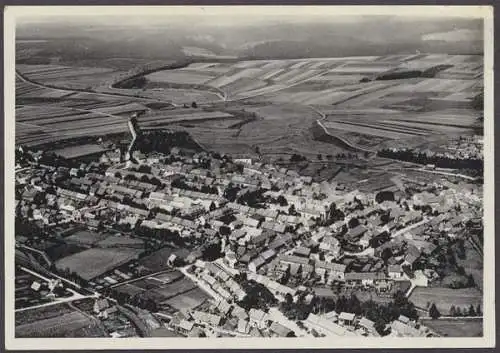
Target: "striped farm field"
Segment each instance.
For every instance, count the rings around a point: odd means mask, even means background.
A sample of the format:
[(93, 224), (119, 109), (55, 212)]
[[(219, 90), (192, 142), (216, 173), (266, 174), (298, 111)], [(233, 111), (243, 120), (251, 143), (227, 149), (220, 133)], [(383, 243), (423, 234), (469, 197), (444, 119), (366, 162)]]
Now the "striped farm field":
[(378, 125), (360, 125), (351, 123), (337, 122), (328, 122), (323, 124), (329, 129), (337, 130), (368, 135), (375, 136), (384, 137), (392, 139), (398, 139), (411, 137), (417, 134), (401, 129), (390, 128)]
[[(483, 56), (415, 53), (411, 54), (358, 57), (309, 58), (278, 60), (253, 60), (231, 61), (208, 57), (206, 53), (198, 52), (205, 56), (203, 62), (194, 62), (186, 66), (121, 58), (108, 59), (122, 64), (113, 66), (106, 60), (99, 64), (77, 67), (62, 65), (18, 65), (16, 79), (16, 143), (33, 146), (55, 142), (75, 137), (96, 136), (128, 131), (127, 118), (135, 112), (144, 113), (138, 118), (141, 126), (148, 129), (172, 129), (187, 130), (200, 142), (225, 152), (248, 153), (257, 142), (263, 151), (293, 152), (296, 145), (312, 154), (315, 148), (319, 150), (345, 148), (329, 142), (315, 140), (309, 129), (319, 119), (331, 133), (354, 143), (359, 136), (376, 141), (383, 139), (419, 140), (423, 137), (477, 132), (481, 112), (473, 109), (472, 102), (483, 89)], [(118, 88), (116, 79), (139, 78), (144, 75), (145, 80), (131, 81), (134, 88)], [(427, 71), (425, 75), (412, 72), (405, 76), (411, 70)], [(256, 119), (247, 119), (248, 112), (255, 113)], [(369, 146), (376, 149), (380, 141)]]
[(17, 65), (16, 69), (28, 79), (38, 83), (54, 87), (70, 89), (83, 89), (98, 86), (120, 74), (121, 72), (113, 69), (101, 67), (81, 67), (50, 65)]
[(100, 328), (97, 323), (91, 320), (81, 312), (75, 311), (74, 312), (49, 319), (47, 319), (16, 327), (16, 337), (27, 337), (31, 338), (36, 337), (45, 338), (54, 337), (58, 337), (62, 338), (67, 337), (106, 337), (107, 333)]
[(170, 82), (174, 83), (195, 84), (203, 84), (210, 80), (214, 78), (214, 76), (197, 72), (184, 71), (180, 70), (179, 71), (169, 70), (165, 70), (152, 73), (144, 77), (149, 80), (153, 82)]
[(225, 112), (204, 112), (200, 112), (192, 113), (165, 114), (157, 114), (149, 116), (143, 116), (139, 118), (140, 124), (144, 126), (153, 126), (169, 124), (173, 124), (185, 122), (194, 122), (198, 121), (200, 122), (204, 121), (233, 119), (235, 117), (233, 115)]

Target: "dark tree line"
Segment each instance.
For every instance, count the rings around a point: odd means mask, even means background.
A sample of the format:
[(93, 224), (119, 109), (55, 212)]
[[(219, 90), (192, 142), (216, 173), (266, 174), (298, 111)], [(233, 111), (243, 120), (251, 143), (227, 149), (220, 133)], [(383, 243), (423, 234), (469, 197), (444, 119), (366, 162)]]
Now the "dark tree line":
[(200, 187), (192, 186), (194, 185), (189, 185), (184, 177), (180, 177), (172, 181), (171, 185), (172, 187), (180, 189), (193, 191), (216, 195), (218, 194), (218, 189), (214, 186), (212, 186), (204, 185)]
[(166, 154), (170, 153), (171, 148), (178, 147), (196, 151), (201, 151), (202, 149), (192, 138), (188, 132), (182, 131), (150, 131), (138, 137), (136, 144), (137, 148), (143, 153), (159, 152)]
[(386, 149), (378, 151), (378, 156), (388, 158), (400, 160), (424, 165), (428, 164), (432, 164), (439, 168), (458, 169), (471, 169), (482, 173), (484, 166), (483, 160), (479, 159), (455, 159), (439, 156), (428, 156), (423, 153), (410, 150), (402, 150), (394, 151)]
[(267, 310), (271, 306), (275, 305), (277, 301), (273, 294), (267, 288), (267, 287), (255, 281), (251, 280), (247, 280), (245, 275), (235, 278), (239, 283), (242, 287), (242, 289), (246, 292), (246, 296), (237, 304), (246, 310), (250, 310), (251, 308), (263, 310)]
[(142, 237), (155, 239), (165, 241), (169, 241), (175, 244), (180, 246), (185, 245), (183, 238), (181, 238), (179, 232), (164, 228), (155, 228), (153, 229), (148, 227), (140, 226), (136, 226), (135, 231), (135, 235)]
[(453, 305), (450, 308), (450, 310), (449, 315), (455, 317), (479, 316), (483, 315), (482, 314), (481, 306), (478, 304), (475, 308), (472, 304), (467, 308), (468, 307), (461, 308), (457, 306)]

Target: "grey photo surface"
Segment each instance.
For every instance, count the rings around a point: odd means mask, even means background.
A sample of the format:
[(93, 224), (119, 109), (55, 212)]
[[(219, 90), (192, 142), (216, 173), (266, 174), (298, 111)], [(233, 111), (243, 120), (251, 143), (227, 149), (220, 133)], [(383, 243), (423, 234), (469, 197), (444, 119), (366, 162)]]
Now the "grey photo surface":
[(375, 337), (389, 340), (393, 338), (484, 337), (484, 217), (484, 19), (474, 17), (371, 15), (336, 16), (277, 10), (268, 15), (200, 9), (174, 15), (164, 15), (26, 16), (16, 19), (15, 48), (15, 206), (15, 289), (15, 338), (235, 338), (351, 338), (360, 342)]

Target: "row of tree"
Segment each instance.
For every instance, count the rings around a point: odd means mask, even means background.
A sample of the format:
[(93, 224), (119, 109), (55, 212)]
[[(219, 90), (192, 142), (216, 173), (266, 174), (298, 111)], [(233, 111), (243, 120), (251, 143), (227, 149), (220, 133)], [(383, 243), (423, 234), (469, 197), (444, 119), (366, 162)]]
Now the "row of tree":
[(450, 308), (449, 315), (454, 317), (481, 316), (482, 314), (481, 306), (478, 304), (475, 308), (472, 304), (467, 308), (468, 307), (461, 308), (457, 306), (453, 305)]
[(137, 138), (137, 149), (144, 153), (158, 152), (166, 154), (168, 155), (173, 147), (178, 147), (196, 151), (201, 151), (202, 149), (198, 143), (194, 141), (189, 133), (185, 131), (172, 131), (157, 130), (145, 132)]
[(470, 158), (468, 159), (454, 159), (442, 156), (428, 156), (424, 153), (415, 151), (411, 149), (399, 150), (395, 151), (388, 149), (385, 149), (378, 151), (378, 156), (381, 157), (394, 159), (425, 165), (432, 164), (439, 168), (458, 169), (473, 169), (482, 172), (484, 167), (483, 160)]
[[(127, 181), (139, 181), (144, 183), (148, 183), (159, 187), (163, 185), (161, 181), (156, 177), (148, 177), (148, 175), (144, 175), (139, 178), (138, 178), (133, 174), (128, 174), (123, 177), (123, 176), (120, 172), (116, 172), (114, 176), (121, 179), (122, 178)], [(141, 172), (144, 173), (148, 173), (146, 172)]]

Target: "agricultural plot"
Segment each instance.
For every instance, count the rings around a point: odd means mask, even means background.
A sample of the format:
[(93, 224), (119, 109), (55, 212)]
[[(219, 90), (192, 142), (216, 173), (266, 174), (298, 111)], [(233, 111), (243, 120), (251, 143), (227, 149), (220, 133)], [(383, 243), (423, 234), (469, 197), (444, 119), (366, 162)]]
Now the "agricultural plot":
[[(66, 159), (71, 159), (93, 154), (99, 153), (103, 153), (107, 150), (102, 147), (102, 146), (94, 144), (86, 144), (82, 145), (67, 147), (60, 149), (52, 151), (57, 155)], [(75, 239), (76, 240), (85, 238), (77, 232)], [(90, 239), (91, 237), (89, 234), (88, 238)]]
[(97, 246), (105, 248), (125, 248), (129, 247), (134, 248), (142, 248), (144, 244), (144, 241), (140, 239), (125, 236), (111, 235), (100, 241), (96, 243)]
[(176, 249), (175, 249), (169, 247), (165, 247), (156, 251), (151, 254), (140, 259), (139, 264), (142, 266), (146, 267), (151, 270), (157, 272), (168, 268), (167, 262), (169, 258), (172, 254), (176, 253)]
[(91, 319), (79, 311), (71, 311), (71, 312), (53, 317), (27, 323), (22, 325), (16, 326), (15, 332), (17, 337), (40, 337), (38, 338), (47, 337), (107, 337), (107, 334), (98, 326), (97, 322)]
[(184, 84), (203, 84), (215, 77), (208, 74), (206, 74), (195, 72), (186, 71), (178, 70), (180, 71), (168, 70), (163, 71), (159, 71), (145, 76), (147, 80), (154, 82), (158, 82), (162, 83), (166, 82)]
[(64, 304), (55, 304), (48, 306), (35, 308), (28, 310), (23, 311), (19, 311), (15, 313), (15, 323), (16, 327), (28, 324), (37, 321), (53, 318), (58, 317), (56, 316), (67, 314), (74, 311), (68, 305)]
[(45, 252), (51, 261), (56, 261), (60, 259), (80, 252), (86, 249), (85, 247), (74, 244), (61, 244), (52, 247), (46, 250), (45, 251)]
[[(56, 267), (60, 270), (64, 270), (68, 269), (72, 272), (76, 272), (81, 277), (86, 280), (90, 280), (126, 263), (138, 257), (142, 250), (138, 249), (124, 248), (107, 248), (103, 249), (97, 248), (93, 248), (64, 258), (56, 262)], [(89, 263), (93, 264), (92, 267), (88, 266)]]
[(108, 235), (104, 234), (91, 232), (86, 230), (82, 230), (75, 233), (69, 236), (64, 239), (66, 243), (78, 244), (86, 246), (91, 246), (106, 238)]
[(156, 288), (145, 291), (140, 294), (141, 297), (146, 300), (151, 299), (158, 303), (164, 303), (168, 300), (183, 295), (188, 292), (198, 288), (195, 283), (190, 280), (186, 278), (181, 279), (161, 286)]
[(142, 104), (114, 101), (76, 100), (72, 96), (62, 101), (58, 101), (54, 103), (29, 101), (29, 104), (17, 104), (16, 109), (16, 140), (17, 144), (34, 145), (55, 142), (72, 137), (95, 135), (104, 135), (110, 133), (127, 131), (127, 117), (135, 111), (145, 111), (149, 109)]
[(427, 303), (434, 303), (442, 315), (448, 315), (452, 305), (462, 308), (468, 308), (472, 304), (476, 309), (477, 305), (482, 305), (482, 295), (480, 291), (475, 288), (451, 289), (452, 288), (422, 287), (417, 287), (412, 293), (409, 299), (418, 307), (423, 309), (427, 308)]
[(196, 284), (186, 277), (179, 271), (175, 270), (166, 272), (116, 287), (114, 290), (125, 293), (131, 296), (139, 296), (145, 299), (151, 299), (160, 304), (167, 304), (178, 310), (185, 309), (191, 309), (198, 306), (210, 297), (207, 294), (197, 287)]
[[(324, 124), (333, 135), (341, 135), (347, 142), (365, 138), (401, 140), (407, 141), (424, 136), (466, 134), (474, 132), (479, 112), (471, 109), (472, 100), (482, 89), (483, 57), (474, 55), (406, 54), (399, 55), (281, 60), (250, 60), (235, 62), (199, 62), (177, 69), (163, 70), (147, 74), (145, 89), (117, 89), (101, 83), (111, 81), (126, 70), (106, 64), (79, 68), (56, 65), (19, 65), (18, 70), (26, 77), (40, 83), (47, 82), (67, 90), (53, 89), (29, 83), (17, 77), (16, 142), (28, 145), (36, 145), (89, 135), (96, 136), (127, 131), (126, 118), (135, 112), (146, 111), (139, 119), (141, 127), (154, 129), (165, 127), (187, 130), (199, 141), (218, 151), (246, 154), (253, 152), (255, 144), (260, 144), (262, 152), (276, 155), (311, 151), (315, 148), (328, 148), (331, 154), (342, 147), (317, 141), (308, 131), (315, 120), (324, 118), (311, 110), (312, 106), (325, 114)], [(257, 112), (258, 119), (243, 124), (240, 117), (224, 111), (205, 111), (180, 108), (193, 102), (213, 106), (224, 101), (225, 105), (240, 104), (241, 109)], [(433, 77), (419, 77), (376, 80), (379, 75), (389, 72), (432, 69), (447, 64)], [(148, 104), (170, 104), (178, 109), (151, 111)], [(94, 88), (96, 92), (73, 91), (63, 83)], [(291, 101), (298, 115), (285, 108)], [(130, 66), (130, 60), (124, 60), (123, 66)]]
[(475, 319), (459, 318), (454, 319), (450, 319), (428, 320), (429, 319), (422, 320), (422, 324), (430, 328), (439, 334), (445, 337), (483, 337), (483, 319), (479, 318)]
[(184, 310), (191, 310), (199, 306), (204, 302), (210, 299), (209, 295), (199, 288), (195, 288), (186, 292), (181, 295), (176, 296), (169, 299), (164, 302), (166, 304), (170, 306), (179, 311)]
[(121, 74), (122, 72), (108, 68), (100, 67), (74, 67), (54, 65), (24, 65), (20, 64), (16, 66), (17, 70), (28, 79), (44, 85), (70, 89), (87, 89), (95, 87), (104, 83)]
[(216, 111), (211, 112), (205, 111), (192, 111), (174, 110), (172, 111), (163, 111), (158, 113), (141, 116), (138, 120), (141, 126), (156, 126), (174, 124), (185, 122), (191, 122), (189, 123), (219, 120), (225, 121), (233, 119), (234, 117), (231, 113)]
[(373, 136), (384, 137), (394, 139), (400, 139), (410, 137), (413, 135), (411, 132), (405, 132), (401, 130), (386, 128), (382, 126), (378, 125), (359, 124), (353, 123), (339, 122), (335, 122), (331, 121), (324, 124), (329, 130), (350, 132)]

